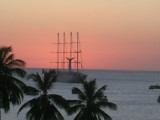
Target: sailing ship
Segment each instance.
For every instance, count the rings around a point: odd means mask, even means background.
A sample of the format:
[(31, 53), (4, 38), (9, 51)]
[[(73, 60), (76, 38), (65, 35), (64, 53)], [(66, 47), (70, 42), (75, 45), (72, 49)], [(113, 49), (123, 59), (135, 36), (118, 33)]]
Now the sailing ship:
[[(77, 31), (76, 36), (76, 40), (74, 39), (73, 38), (72, 32), (70, 32), (70, 40), (66, 39), (66, 35), (64, 31), (62, 39), (61, 37), (60, 39), (60, 35), (61, 34), (57, 33), (57, 42), (52, 44), (56, 45), (56, 49), (57, 48), (55, 52), (51, 52), (57, 55), (56, 56), (57, 59), (52, 62), (56, 64), (58, 76), (57, 82), (70, 82), (75, 83), (80, 82), (81, 79), (84, 79), (88, 76), (79, 71), (82, 69), (82, 53), (80, 45), (79, 37), (79, 33)], [(75, 67), (72, 69), (73, 65)]]

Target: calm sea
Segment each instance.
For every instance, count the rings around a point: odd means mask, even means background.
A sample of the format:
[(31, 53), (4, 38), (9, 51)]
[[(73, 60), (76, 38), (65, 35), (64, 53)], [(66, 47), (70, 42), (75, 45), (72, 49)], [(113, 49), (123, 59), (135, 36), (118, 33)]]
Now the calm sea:
[[(150, 90), (148, 89), (150, 85), (160, 84), (160, 72), (150, 71), (123, 71), (97, 70), (82, 70), (82, 72), (88, 75), (88, 80), (95, 79), (97, 80), (97, 86), (98, 88), (104, 85), (107, 85), (107, 89), (105, 92), (105, 94), (111, 102), (115, 103), (119, 106), (117, 111), (112, 111), (108, 109), (105, 109), (105, 112), (109, 114), (112, 118), (114, 120), (160, 120), (160, 104), (157, 103), (157, 98), (160, 94), (160, 90)], [(50, 93), (54, 93), (59, 94), (63, 96), (67, 99), (76, 99), (76, 96), (71, 94), (71, 89), (74, 87), (81, 87), (81, 85), (77, 83), (56, 83), (53, 90), (49, 91)], [(25, 116), (27, 109), (23, 110), (17, 117), (17, 112), (19, 108), (19, 106), (18, 106), (11, 107), (11, 109), (6, 115), (2, 109), (2, 120), (25, 120)], [(62, 110), (60, 110), (64, 116), (65, 120), (73, 120), (73, 119), (75, 115), (71, 116), (67, 116), (65, 112)], [(39, 72), (42, 70), (40, 69), (26, 69), (28, 73), (35, 72)], [(27, 96), (24, 98), (24, 102), (28, 101), (28, 100), (32, 99), (32, 96)], [(34, 86), (34, 84), (27, 81), (26, 83)]]

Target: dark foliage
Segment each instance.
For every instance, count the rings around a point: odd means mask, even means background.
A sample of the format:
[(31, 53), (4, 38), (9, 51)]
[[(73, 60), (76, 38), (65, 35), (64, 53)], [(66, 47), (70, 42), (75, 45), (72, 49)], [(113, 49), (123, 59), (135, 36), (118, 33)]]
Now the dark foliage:
[[(5, 112), (7, 112), (10, 108), (10, 104), (14, 105), (18, 105), (22, 102), (23, 96), (23, 89), (25, 85), (22, 81), (17, 78), (21, 78), (25, 77), (26, 73), (26, 72), (20, 68), (25, 66), (25, 62), (19, 59), (15, 59), (14, 54), (10, 53), (12, 52), (12, 48), (10, 47), (1, 47), (0, 50), (0, 98), (2, 102)], [(13, 77), (16, 76), (18, 77)]]
[(53, 88), (53, 84), (56, 82), (57, 76), (55, 70), (45, 71), (43, 69), (42, 74), (42, 76), (39, 75), (39, 73), (34, 74), (30, 74), (28, 77), (28, 79), (32, 80), (35, 84), (36, 86), (37, 87), (33, 88), (42, 93), (38, 96), (37, 96), (31, 100), (30, 100), (23, 105), (21, 107), (18, 112), (18, 113), (25, 108), (29, 107), (29, 110), (26, 115), (27, 120), (64, 120), (63, 116), (61, 114), (57, 108), (55, 107), (57, 106), (66, 110), (67, 110), (68, 106), (67, 102), (62, 96), (55, 94), (48, 94), (48, 90), (52, 89)]
[(79, 113), (75, 116), (74, 120), (108, 120), (112, 120), (110, 116), (101, 109), (103, 108), (108, 108), (112, 110), (116, 110), (117, 109), (117, 105), (113, 103), (109, 102), (108, 101), (103, 98), (105, 98), (104, 93), (105, 88), (106, 90), (106, 86), (102, 86), (101, 88), (97, 90), (96, 84), (96, 80), (92, 80), (88, 82), (89, 81), (83, 80), (81, 81), (82, 85), (82, 90), (78, 88), (74, 87), (72, 90), (73, 93), (77, 95), (79, 100), (68, 100), (69, 103), (71, 107), (70, 108), (68, 112), (71, 116), (74, 113), (78, 112)]

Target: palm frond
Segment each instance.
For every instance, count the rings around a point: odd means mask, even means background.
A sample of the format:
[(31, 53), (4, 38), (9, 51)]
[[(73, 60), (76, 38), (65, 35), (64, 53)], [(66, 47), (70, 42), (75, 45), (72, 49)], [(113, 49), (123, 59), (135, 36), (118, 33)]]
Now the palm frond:
[(74, 119), (75, 120), (84, 120), (82, 119), (81, 119), (84, 113), (84, 111), (82, 109), (76, 116)]
[(55, 70), (50, 70), (47, 72), (43, 70), (44, 78), (44, 85), (47, 89), (48, 90), (52, 88), (53, 87), (53, 83), (56, 82), (57, 76)]
[(41, 103), (37, 98), (36, 103), (34, 103), (31, 107), (31, 109), (27, 112), (26, 117), (28, 120), (36, 120), (34, 119), (39, 120), (46, 120), (44, 119), (50, 120), (54, 119), (55, 120), (62, 120), (64, 119), (60, 112), (58, 111), (56, 107), (52, 104), (42, 105), (44, 104), (41, 100)]
[(102, 98), (104, 95), (104, 89), (105, 91), (107, 86), (105, 85), (103, 86), (99, 89), (97, 91), (94, 96), (94, 99), (102, 99)]
[(20, 68), (11, 68), (10, 71), (14, 74), (18, 75), (19, 77), (24, 78), (26, 74), (26, 71)]
[(99, 114), (102, 118), (103, 116), (104, 120), (112, 120), (112, 118), (106, 113), (102, 110), (101, 109), (97, 109), (97, 114)]
[(84, 90), (83, 88), (84, 94), (90, 99), (91, 97), (92, 99), (96, 89), (96, 80), (92, 80), (88, 82), (87, 81), (83, 83)]
[(27, 85), (20, 80), (14, 77), (9, 77), (9, 78), (11, 81), (12, 82), (18, 86), (16, 87), (18, 87), (23, 90), (24, 86), (25, 88), (26, 86)]
[(7, 90), (5, 89), (7, 88), (2, 88), (2, 86), (0, 90), (2, 94), (1, 95), (2, 102), (3, 106), (6, 106), (3, 108), (5, 112), (8, 112), (10, 108), (9, 99), (9, 94)]
[(55, 113), (57, 120), (64, 120), (63, 116), (62, 115), (54, 105), (52, 105), (50, 106), (54, 109), (52, 109), (53, 112), (51, 113), (55, 112)]
[(41, 76), (40, 77), (39, 73), (33, 74), (34, 73), (30, 74), (27, 76), (28, 81), (29, 80), (31, 79), (34, 83), (35, 81), (35, 83), (38, 88), (39, 89), (43, 91), (44, 87), (43, 89), (43, 82)]
[(16, 60), (13, 60), (7, 63), (7, 66), (14, 67), (24, 67), (26, 63), (22, 60), (18, 59), (14, 59)]
[(74, 87), (72, 90), (73, 93), (74, 91), (74, 94), (77, 94), (79, 99), (81, 100), (85, 100), (86, 99), (86, 95), (78, 88)]
[(108, 108), (112, 110), (117, 110), (117, 105), (113, 103), (109, 102), (99, 101), (101, 102), (98, 102), (96, 103), (97, 107), (102, 108)]
[(68, 107), (68, 103), (66, 99), (59, 95), (55, 94), (49, 94), (48, 97), (50, 99), (55, 103), (58, 107), (63, 108), (66, 110), (67, 110), (69, 106)]
[(68, 104), (69, 105), (71, 106), (74, 105), (80, 104), (84, 101), (80, 100), (67, 100)]
[(38, 95), (40, 91), (34, 87), (30, 86), (26, 86), (25, 88), (24, 86), (24, 93), (27, 95)]
[(5, 82), (3, 82), (4, 88), (8, 93), (9, 97), (10, 95), (10, 100), (12, 97), (13, 101), (17, 98), (17, 102), (15, 102), (15, 104), (19, 104), (23, 98), (23, 93), (22, 88), (26, 85), (24, 83), (13, 77), (7, 76), (5, 78)]
[(75, 105), (69, 108), (69, 110), (67, 111), (69, 115), (71, 115), (75, 113), (85, 107), (85, 105), (81, 104), (77, 104), (79, 105)]
[(6, 55), (3, 61), (5, 65), (6, 64), (8, 67), (8, 63), (14, 59), (14, 54), (10, 54), (9, 56), (8, 54), (8, 58)]
[(31, 107), (37, 103), (37, 98), (36, 98), (29, 100), (29, 101), (22, 105), (18, 111), (17, 116), (24, 108), (28, 107)]
[(42, 119), (43, 120), (42, 115), (43, 117), (43, 115), (40, 108), (37, 106), (32, 106), (31, 109), (29, 109), (26, 115), (26, 119), (29, 120), (41, 120)]
[(3, 110), (4, 108), (5, 112), (8, 112), (10, 108), (10, 103), (12, 103), (14, 105), (18, 105), (22, 102), (23, 96), (23, 94), (21, 90), (17, 87), (16, 86), (15, 84), (8, 84), (8, 87), (4, 87), (7, 85), (3, 84), (5, 86), (1, 87), (1, 95), (2, 103), (4, 107)]
[(8, 54), (12, 51), (12, 47), (10, 46), (8, 47), (1, 47), (0, 51), (2, 52), (0, 52), (1, 60), (3, 60), (3, 64), (4, 62), (8, 56)]

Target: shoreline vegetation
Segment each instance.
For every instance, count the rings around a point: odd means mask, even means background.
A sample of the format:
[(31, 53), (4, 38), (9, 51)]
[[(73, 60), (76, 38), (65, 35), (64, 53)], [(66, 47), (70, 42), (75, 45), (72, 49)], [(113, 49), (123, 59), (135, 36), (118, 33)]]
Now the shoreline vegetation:
[[(57, 74), (55, 70), (50, 70), (48, 71), (42, 70), (42, 76), (38, 73), (32, 73), (28, 75), (24, 69), (22, 69), (25, 65), (26, 64), (23, 60), (17, 59), (15, 59), (15, 55), (12, 52), (12, 47), (10, 46), (8, 47), (0, 47), (0, 95), (1, 109), (5, 109), (4, 110), (6, 114), (10, 109), (10, 105), (20, 105), (22, 102), (25, 94), (33, 93), (33, 97), (38, 92), (42, 93), (39, 96), (32, 99), (22, 105), (19, 110), (17, 114), (23, 110), (23, 109), (28, 107), (29, 109), (27, 113), (26, 114), (26, 119), (29, 120), (64, 120), (63, 115), (60, 113), (56, 107), (57, 106), (65, 110), (68, 115), (76, 114), (74, 120), (103, 120), (101, 119), (108, 120), (112, 120), (112, 118), (106, 113), (101, 109), (104, 108), (108, 108), (111, 110), (117, 110), (117, 105), (104, 99), (107, 97), (103, 94), (106, 89), (105, 85), (98, 89), (97, 88), (96, 84), (96, 80), (92, 80), (88, 81), (85, 79), (81, 79), (80, 82), (81, 86), (82, 84), (82, 89), (80, 89), (75, 87), (71, 90), (78, 96), (78, 100), (68, 100), (64, 98), (60, 95), (54, 94), (48, 94), (48, 90), (52, 89), (55, 82), (56, 82), (57, 78)], [(36, 87), (31, 86), (27, 86), (23, 81), (23, 77), (27, 76), (27, 79), (32, 81), (36, 83)], [(20, 79), (18, 79), (14, 77), (15, 73)]]

